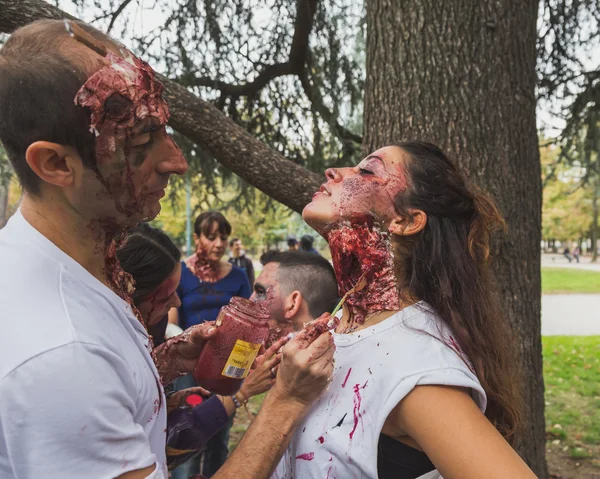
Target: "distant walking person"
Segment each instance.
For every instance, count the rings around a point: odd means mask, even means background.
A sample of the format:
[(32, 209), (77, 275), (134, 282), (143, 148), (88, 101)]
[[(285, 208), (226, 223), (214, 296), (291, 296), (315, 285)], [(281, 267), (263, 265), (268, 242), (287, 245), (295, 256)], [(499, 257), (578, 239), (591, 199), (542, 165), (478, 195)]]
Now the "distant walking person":
[(251, 288), (252, 288), (255, 280), (254, 267), (251, 259), (246, 256), (245, 251), (243, 247), (242, 241), (238, 238), (232, 238), (229, 243), (232, 255), (229, 259), (229, 263), (236, 266), (241, 269), (245, 272), (249, 280)]
[(314, 239), (312, 235), (306, 234), (301, 237), (300, 242), (300, 250), (303, 251), (319, 255), (318, 251), (313, 247)]
[(571, 263), (573, 258), (570, 253), (571, 253), (569, 248), (567, 247), (566, 247), (563, 252), (563, 256), (564, 256), (568, 259), (569, 263)]
[(581, 262), (580, 261), (580, 258), (581, 250), (578, 245), (574, 250), (573, 252), (573, 256), (577, 263)]

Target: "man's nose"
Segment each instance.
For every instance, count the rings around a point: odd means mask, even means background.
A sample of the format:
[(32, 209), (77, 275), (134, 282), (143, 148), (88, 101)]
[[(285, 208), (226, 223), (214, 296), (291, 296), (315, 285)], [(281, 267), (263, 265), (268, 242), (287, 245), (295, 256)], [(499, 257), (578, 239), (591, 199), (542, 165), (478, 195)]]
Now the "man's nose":
[(158, 147), (156, 151), (156, 155), (158, 159), (158, 165), (157, 169), (160, 174), (176, 174), (181, 175), (185, 174), (188, 168), (188, 164), (179, 148), (173, 140), (164, 129), (159, 134), (157, 139)]

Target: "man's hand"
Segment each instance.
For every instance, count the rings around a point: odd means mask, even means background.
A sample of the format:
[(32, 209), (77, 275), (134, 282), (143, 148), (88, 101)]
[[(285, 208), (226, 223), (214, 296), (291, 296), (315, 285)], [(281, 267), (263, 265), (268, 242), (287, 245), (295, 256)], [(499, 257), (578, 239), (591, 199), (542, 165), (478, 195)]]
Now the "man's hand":
[(183, 375), (193, 371), (199, 356), (206, 342), (213, 337), (217, 332), (213, 322), (206, 322), (187, 329), (184, 333), (172, 338), (153, 350), (152, 355), (159, 373), (163, 385), (168, 384)]
[(204, 398), (210, 397), (211, 393), (207, 390), (201, 387), (197, 386), (198, 387), (187, 388), (176, 392), (167, 397), (167, 415), (174, 409), (186, 404), (186, 400), (189, 395), (194, 394), (199, 395)]
[(214, 326), (214, 322), (204, 322), (204, 323), (188, 328), (183, 334), (172, 339), (182, 338), (174, 344), (174, 354), (178, 356), (182, 366), (182, 371), (188, 373), (193, 371), (197, 362), (199, 356), (206, 342), (214, 336), (217, 331)]
[(240, 393), (245, 400), (269, 390), (275, 382), (277, 368), (281, 360), (281, 353), (278, 351), (289, 341), (285, 337), (278, 340), (261, 355), (256, 358), (254, 367), (242, 385)]
[(293, 400), (305, 405), (308, 405), (318, 398), (328, 385), (333, 375), (333, 359), (335, 348), (332, 335), (329, 331), (325, 331), (310, 342), (306, 335), (299, 334), (284, 347), (282, 359), (279, 368), (276, 381), (272, 392), (278, 399)]

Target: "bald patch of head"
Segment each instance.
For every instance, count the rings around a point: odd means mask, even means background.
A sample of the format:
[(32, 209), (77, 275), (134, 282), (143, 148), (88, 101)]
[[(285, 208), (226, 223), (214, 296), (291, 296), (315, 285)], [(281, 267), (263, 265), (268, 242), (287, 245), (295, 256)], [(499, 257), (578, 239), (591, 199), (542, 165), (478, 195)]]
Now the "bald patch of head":
[[(12, 34), (2, 49), (0, 55), (8, 60), (27, 58), (31, 59), (42, 58), (48, 55), (61, 57), (67, 63), (89, 76), (101, 68), (106, 64), (104, 58), (96, 52), (70, 35), (63, 20), (41, 20), (22, 27)], [(119, 54), (123, 47), (117, 42), (98, 30), (82, 22), (76, 21), (71, 21), (92, 40), (115, 54)]]

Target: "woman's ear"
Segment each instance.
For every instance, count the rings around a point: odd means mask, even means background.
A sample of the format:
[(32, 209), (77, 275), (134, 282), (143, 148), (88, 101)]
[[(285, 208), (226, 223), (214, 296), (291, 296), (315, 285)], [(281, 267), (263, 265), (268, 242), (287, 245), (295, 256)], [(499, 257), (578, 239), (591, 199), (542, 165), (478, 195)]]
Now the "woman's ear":
[(414, 235), (420, 232), (425, 228), (427, 221), (427, 216), (424, 211), (416, 209), (408, 209), (409, 216), (396, 216), (390, 223), (388, 229), (390, 233), (400, 236), (409, 236)]
[(67, 187), (73, 185), (78, 175), (78, 169), (82, 167), (82, 160), (73, 148), (55, 143), (44, 141), (38, 141), (31, 144), (26, 151), (25, 157), (29, 166), (40, 179), (45, 182), (60, 187)]

